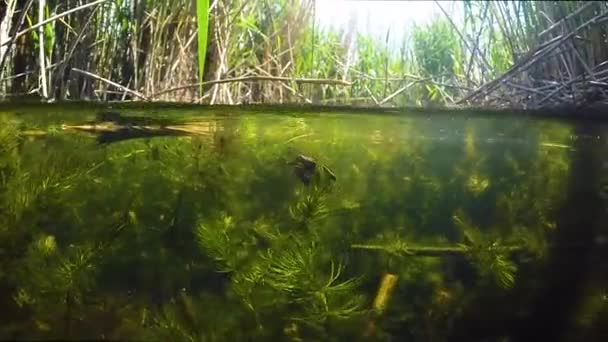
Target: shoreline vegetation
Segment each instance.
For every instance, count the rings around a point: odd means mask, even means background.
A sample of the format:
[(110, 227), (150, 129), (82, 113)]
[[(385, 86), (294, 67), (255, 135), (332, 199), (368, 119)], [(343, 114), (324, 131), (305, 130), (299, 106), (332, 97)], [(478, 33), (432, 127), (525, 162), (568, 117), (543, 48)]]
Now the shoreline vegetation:
[[(465, 22), (457, 25), (440, 1), (435, 3), (443, 14), (427, 25), (413, 26), (407, 33), (402, 46), (396, 49), (388, 45), (389, 31), (385, 41), (377, 41), (350, 28), (340, 31), (320, 29), (316, 24), (313, 0), (270, 0), (259, 3), (237, 0), (200, 1), (172, 0), (100, 0), (87, 3), (80, 0), (38, 2), (9, 0), (0, 15), (0, 96), (6, 101), (32, 96), (44, 102), (86, 101), (99, 102), (135, 101), (158, 103), (168, 102), (219, 105), (279, 104), (380, 109), (395, 108), (544, 110), (573, 113), (594, 108), (604, 109), (608, 99), (608, 49), (605, 43), (607, 38), (608, 4), (601, 2), (506, 1), (466, 2), (463, 7)], [(210, 7), (206, 16), (202, 9), (207, 3)], [(206, 37), (198, 37), (199, 32), (207, 33)]]

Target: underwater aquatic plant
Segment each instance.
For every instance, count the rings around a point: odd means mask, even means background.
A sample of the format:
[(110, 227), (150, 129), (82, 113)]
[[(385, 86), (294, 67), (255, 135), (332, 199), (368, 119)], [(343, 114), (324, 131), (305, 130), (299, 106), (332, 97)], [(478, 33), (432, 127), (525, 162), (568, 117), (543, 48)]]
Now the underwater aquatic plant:
[(515, 274), (517, 270), (517, 266), (509, 258), (508, 254), (514, 247), (504, 246), (500, 239), (494, 239), (484, 236), (477, 227), (468, 221), (462, 211), (458, 211), (453, 217), (456, 224), (462, 231), (464, 237), (464, 241), (461, 245), (466, 251), (467, 258), (475, 265), (481, 277), (485, 279), (491, 279), (499, 286), (506, 289), (511, 288), (515, 282)]

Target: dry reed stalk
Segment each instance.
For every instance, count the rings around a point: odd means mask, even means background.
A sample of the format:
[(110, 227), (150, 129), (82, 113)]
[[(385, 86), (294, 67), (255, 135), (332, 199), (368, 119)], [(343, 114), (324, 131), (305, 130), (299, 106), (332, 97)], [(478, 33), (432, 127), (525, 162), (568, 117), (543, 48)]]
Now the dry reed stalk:
[(21, 25), (22, 25), (27, 13), (32, 5), (34, 0), (27, 0), (27, 1), (20, 14), (17, 21), (17, 25), (12, 28), (12, 32), (10, 40), (4, 42), (0, 42), (0, 46), (6, 46), (4, 53), (1, 57), (0, 62), (0, 78), (3, 78), (4, 74), (3, 75), (4, 67), (5, 63), (11, 51), (12, 46), (15, 41), (19, 38), (17, 31)]
[[(40, 70), (39, 75), (39, 87), (42, 91), (41, 96), (45, 99), (49, 98), (48, 97), (46, 70), (45, 43), (44, 39), (45, 37), (44, 28), (41, 24), (38, 27), (39, 61)], [(46, 4), (46, 0), (38, 0), (38, 13), (39, 23), (44, 22), (44, 11)]]
[[(30, 27), (19, 32), (15, 35), (14, 39), (18, 38), (34, 30), (38, 29), (46, 24), (50, 23), (57, 20), (61, 19), (61, 18), (71, 14), (107, 1), (110, 0), (95, 0), (97, 1), (83, 5), (77, 7), (58, 14), (50, 17), (35, 24)], [(9, 40), (4, 42), (0, 42), (0, 45), (4, 46), (11, 43)], [(30, 6), (25, 5), (25, 13), (27, 10)]]
[[(0, 23), (0, 43), (9, 41), (10, 34), (12, 30), (12, 22), (17, 2), (16, 0), (9, 0), (6, 4), (4, 19)], [(8, 47), (4, 44), (0, 44), (0, 61), (4, 61), (5, 55), (8, 54)], [(0, 63), (0, 80), (3, 76), (3, 68)]]
[(543, 58), (547, 57), (548, 55), (581, 30), (598, 23), (603, 18), (607, 17), (608, 11), (605, 11), (582, 24), (568, 34), (557, 39), (552, 44), (537, 50), (530, 57), (523, 59), (512, 67), (505, 73), (499, 77), (483, 85), (460, 100), (455, 103), (460, 104), (466, 102), (482, 93), (486, 94), (490, 92), (498, 86), (515, 76), (518, 72), (522, 72), (528, 69), (538, 62)]
[(184, 85), (165, 90), (149, 95), (149, 98), (152, 99), (164, 94), (187, 88), (199, 87), (201, 85), (214, 85), (219, 84), (239, 82), (260, 81), (283, 82), (308, 83), (309, 84), (328, 84), (348, 86), (352, 85), (352, 82), (348, 82), (334, 79), (320, 79), (298, 78), (267, 76), (259, 76), (255, 76), (235, 77), (236, 78), (221, 79)]
[(96, 80), (98, 80), (108, 85), (112, 86), (129, 93), (130, 94), (144, 100), (147, 100), (148, 98), (142, 94), (136, 91), (129, 89), (126, 87), (116, 83), (112, 81), (95, 74), (76, 68), (72, 68), (71, 70), (77, 73), (79, 73), (92, 78)]
[(87, 18), (84, 25), (81, 29), (76, 38), (69, 49), (67, 56), (63, 60), (58, 63), (59, 67), (59, 71), (56, 73), (55, 86), (60, 92), (59, 99), (64, 99), (65, 97), (66, 88), (64, 84), (64, 76), (65, 70), (69, 61), (71, 60), (76, 48), (81, 42), (83, 38), (85, 33), (89, 27), (91, 23), (94, 16), (99, 8), (97, 5), (91, 12)]

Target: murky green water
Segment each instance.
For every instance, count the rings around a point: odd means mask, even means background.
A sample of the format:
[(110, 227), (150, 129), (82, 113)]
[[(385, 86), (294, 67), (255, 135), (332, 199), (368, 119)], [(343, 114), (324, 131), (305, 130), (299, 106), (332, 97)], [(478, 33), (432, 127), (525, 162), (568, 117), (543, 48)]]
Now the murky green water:
[(0, 339), (92, 339), (189, 341), (341, 341), (345, 339), (383, 341), (521, 341), (525, 329), (538, 328), (541, 338), (545, 327), (554, 325), (567, 340), (600, 340), (608, 321), (608, 289), (603, 169), (607, 131), (597, 123), (591, 128), (565, 122), (507, 117), (469, 117), (463, 114), (389, 115), (334, 113), (206, 112), (202, 110), (121, 110), (122, 117), (146, 117), (145, 122), (109, 117), (93, 126), (98, 110), (46, 108), (0, 110)]

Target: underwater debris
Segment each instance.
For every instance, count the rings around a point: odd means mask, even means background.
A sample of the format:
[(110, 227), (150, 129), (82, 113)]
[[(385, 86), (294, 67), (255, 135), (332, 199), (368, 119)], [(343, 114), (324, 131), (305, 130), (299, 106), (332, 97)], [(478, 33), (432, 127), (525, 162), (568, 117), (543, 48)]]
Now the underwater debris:
[(376, 330), (376, 322), (379, 317), (385, 310), (392, 295), (394, 291), (399, 277), (395, 274), (389, 273), (385, 273), (382, 278), (375, 298), (373, 304), (373, 312), (372, 316), (368, 319), (364, 334), (365, 337), (369, 337), (373, 336)]

